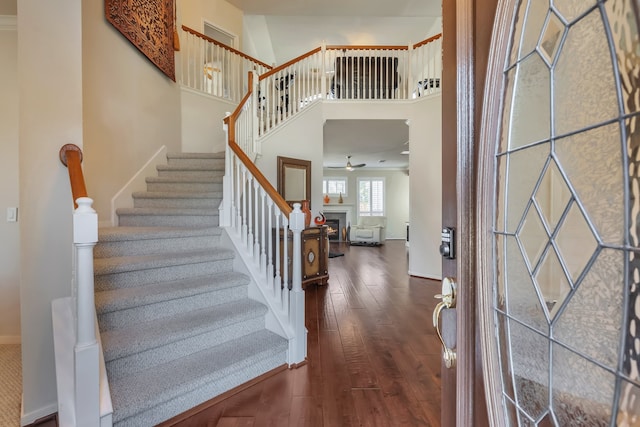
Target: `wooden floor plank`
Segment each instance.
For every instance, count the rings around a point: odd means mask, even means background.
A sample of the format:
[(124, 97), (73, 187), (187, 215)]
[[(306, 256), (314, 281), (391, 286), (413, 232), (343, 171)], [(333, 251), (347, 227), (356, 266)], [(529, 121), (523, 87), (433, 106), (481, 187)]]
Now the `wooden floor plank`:
[(433, 296), (440, 292), (440, 282), (408, 276), (406, 248), (403, 241), (389, 241), (381, 247), (358, 247), (340, 243), (331, 243), (331, 251), (344, 253), (343, 257), (332, 258), (329, 262), (329, 283), (325, 286), (307, 286), (305, 290), (305, 317), (308, 334), (308, 355), (306, 364), (297, 369), (283, 371), (174, 425), (181, 427), (205, 426), (210, 427), (297, 427), (404, 426), (437, 427), (440, 419), (440, 344), (431, 325), (431, 314), (438, 301)]

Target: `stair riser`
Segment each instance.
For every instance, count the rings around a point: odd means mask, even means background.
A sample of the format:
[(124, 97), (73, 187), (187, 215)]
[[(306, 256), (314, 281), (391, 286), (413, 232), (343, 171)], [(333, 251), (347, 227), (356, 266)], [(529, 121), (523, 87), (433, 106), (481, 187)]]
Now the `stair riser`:
[(134, 197), (134, 208), (207, 208), (214, 209), (219, 207), (222, 198), (140, 198)]
[(153, 192), (182, 192), (186, 193), (193, 192), (222, 192), (222, 183), (214, 182), (171, 182), (167, 183), (159, 182), (147, 182), (147, 190)]
[(220, 235), (205, 235), (200, 236), (177, 238), (136, 240), (126, 241), (101, 242), (96, 245), (94, 252), (94, 258), (116, 257), (138, 255), (163, 254), (187, 251), (192, 251), (215, 248), (219, 245), (220, 239)]
[(217, 159), (195, 159), (173, 158), (169, 158), (166, 165), (179, 167), (180, 166), (191, 166), (206, 167), (212, 170), (224, 170), (225, 161), (223, 158)]
[(210, 307), (235, 301), (247, 297), (247, 285), (213, 290), (213, 291), (185, 297), (108, 313), (99, 314), (100, 331), (133, 326), (145, 321), (149, 321), (184, 313), (191, 311)]
[(286, 351), (274, 354), (269, 353), (259, 360), (242, 361), (226, 369), (223, 377), (204, 383), (200, 388), (185, 390), (176, 397), (124, 419), (119, 418), (117, 414), (114, 414), (114, 427), (138, 427), (142, 425), (154, 425), (180, 414), (225, 392), (232, 389), (282, 365), (282, 361), (286, 359)]
[(173, 226), (196, 227), (204, 227), (219, 226), (219, 220), (218, 215), (146, 215), (124, 214), (119, 214), (119, 226)]
[(264, 328), (264, 317), (262, 315), (228, 325), (222, 326), (211, 331), (142, 352), (106, 362), (107, 371), (110, 379), (114, 380), (152, 367), (160, 364), (169, 362), (177, 359), (226, 342), (232, 339), (240, 337)]
[(181, 279), (188, 279), (204, 275), (232, 271), (233, 263), (233, 259), (229, 258), (206, 262), (163, 267), (100, 275), (96, 275), (94, 281), (95, 288), (97, 291), (127, 288), (165, 281), (171, 281)]
[(215, 182), (222, 182), (222, 178), (224, 174), (223, 170), (218, 171), (204, 170), (194, 170), (190, 171), (186, 170), (162, 170), (158, 172), (158, 177), (169, 178), (183, 178), (202, 179), (206, 178), (214, 181)]

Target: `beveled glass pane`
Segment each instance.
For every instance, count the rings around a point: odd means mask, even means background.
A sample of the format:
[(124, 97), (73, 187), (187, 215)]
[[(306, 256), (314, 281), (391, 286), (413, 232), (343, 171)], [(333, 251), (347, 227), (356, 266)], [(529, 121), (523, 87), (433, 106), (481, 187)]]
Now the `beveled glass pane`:
[(549, 243), (549, 239), (538, 214), (534, 206), (531, 205), (525, 219), (524, 223), (519, 231), (518, 236), (523, 247), (528, 260), (529, 261), (530, 269), (533, 270), (537, 264), (539, 259), (548, 243)]
[(557, 9), (562, 17), (567, 21), (570, 22), (574, 20), (581, 15), (590, 9), (596, 4), (596, 0), (553, 0), (554, 5)]
[[(630, 251), (625, 255), (628, 260), (628, 264), (623, 271), (628, 281), (626, 288), (630, 289), (627, 305), (627, 317), (623, 320), (624, 324), (628, 325), (628, 329), (625, 335), (623, 353), (625, 354), (621, 368), (622, 373), (628, 378), (633, 381), (640, 382), (640, 367), (638, 366), (640, 359), (640, 252), (636, 251)], [(635, 219), (632, 224), (633, 233), (631, 237), (636, 237), (635, 235), (639, 226), (638, 221), (640, 214), (637, 206), (632, 209)], [(639, 244), (634, 244), (637, 250)], [(640, 400), (634, 404), (640, 405)]]
[(515, 401), (515, 393), (513, 385), (513, 379), (511, 375), (510, 356), (508, 351), (509, 347), (507, 319), (505, 315), (501, 313), (496, 313), (497, 332), (500, 345), (499, 349), (499, 353), (501, 369), (501, 373), (503, 392), (510, 400)]
[(535, 49), (541, 36), (543, 27), (549, 6), (549, 0), (530, 0), (524, 29), (522, 45), (520, 57), (523, 57)]
[(517, 67), (517, 80), (514, 90), (513, 107), (511, 119), (511, 129), (509, 146), (511, 150), (536, 142), (549, 139), (551, 135), (550, 78), (550, 70), (537, 53), (523, 60)]
[(507, 423), (505, 424), (508, 426), (518, 426), (518, 417), (517, 410), (513, 401), (505, 399), (505, 414)]
[(527, 1), (522, 1), (518, 6), (517, 12), (514, 17), (512, 37), (510, 58), (508, 66), (512, 66), (519, 58), (519, 54), (521, 43), (522, 32), (524, 21), (525, 14), (527, 9)]
[(587, 215), (593, 223), (600, 238), (606, 243), (621, 245), (623, 241), (624, 225), (624, 187), (622, 154), (620, 144), (621, 134), (617, 123), (597, 128), (568, 137), (557, 140), (555, 146), (555, 152), (561, 168), (565, 171), (569, 180), (576, 191), (576, 196), (584, 206)]
[(636, 425), (639, 418), (640, 420), (640, 387), (634, 384), (624, 380), (621, 381), (621, 391), (619, 399), (619, 407), (617, 417), (618, 426), (630, 427)]
[(497, 154), (506, 153), (509, 148), (510, 128), (511, 130), (510, 124), (512, 112), (512, 106), (514, 87), (515, 80), (517, 69), (516, 67), (509, 69), (505, 74), (505, 93), (502, 118), (502, 123), (500, 137), (500, 141), (497, 147)]
[(593, 254), (597, 247), (597, 243), (584, 217), (575, 203), (573, 203), (570, 208), (568, 214), (561, 225), (555, 240), (558, 251), (569, 273), (572, 283), (575, 283)]
[(541, 420), (537, 422), (537, 427), (554, 427), (555, 425), (550, 414), (548, 412), (547, 414), (543, 416)]
[(640, 107), (640, 98), (638, 98), (638, 87), (640, 83), (637, 78), (640, 65), (640, 43), (639, 45), (637, 22), (633, 19), (634, 13), (634, 5), (631, 3), (638, 0), (609, 0), (605, 5), (615, 46), (620, 77), (622, 81), (621, 86), (625, 113), (629, 114), (638, 111)]
[(496, 217), (494, 226), (496, 231), (500, 232), (505, 231), (506, 227), (505, 221), (506, 217), (506, 204), (507, 172), (507, 166), (508, 156), (503, 155), (497, 157), (496, 161), (497, 165), (497, 172), (496, 197)]
[(536, 427), (536, 424), (526, 413), (522, 412), (520, 414), (520, 421), (518, 425), (521, 427)]
[(536, 184), (542, 173), (546, 161), (549, 155), (549, 143), (544, 143), (509, 154), (509, 165), (508, 169), (509, 179), (507, 187), (507, 231), (514, 233), (516, 228), (523, 218), (528, 203), (533, 194)]
[(515, 318), (546, 335), (549, 333), (548, 322), (542, 307), (529, 271), (527, 268), (520, 250), (514, 238), (509, 236), (506, 240), (507, 286), (508, 312), (510, 316)]
[(609, 120), (618, 116), (617, 100), (613, 70), (603, 25), (598, 9), (596, 9), (569, 29), (567, 38), (561, 48), (554, 75), (554, 109), (556, 134), (561, 135)]
[(496, 235), (495, 238), (496, 262), (496, 286), (495, 299), (494, 303), (496, 308), (506, 313), (506, 278), (506, 254), (505, 252), (506, 248), (504, 242), (505, 237), (502, 235)]
[(561, 426), (609, 426), (614, 395), (615, 376), (597, 365), (554, 343), (553, 349), (552, 384), (552, 405), (554, 413)]
[(604, 249), (599, 254), (587, 275), (573, 294), (568, 304), (561, 314), (554, 322), (553, 330), (556, 340), (565, 344), (582, 354), (603, 364), (613, 369), (617, 369), (622, 326), (622, 310), (624, 290), (623, 270), (624, 262), (623, 251)]
[(539, 418), (548, 408), (549, 396), (549, 341), (544, 337), (510, 319), (511, 353), (518, 406), (522, 409), (534, 420)]
[(535, 276), (536, 283), (540, 294), (543, 296), (545, 304), (548, 310), (550, 318), (553, 319), (556, 314), (571, 290), (571, 287), (566, 277), (555, 252), (551, 247), (545, 254), (542, 262)]
[(565, 29), (564, 25), (555, 13), (549, 13), (546, 24), (540, 43), (540, 51), (545, 59), (546, 59), (548, 64), (552, 64), (554, 60), (562, 39), (562, 35)]
[(571, 196), (571, 192), (556, 165), (555, 161), (552, 161), (544, 174), (543, 179), (535, 195), (536, 201), (544, 219), (551, 233), (553, 233), (562, 215), (566, 208)]

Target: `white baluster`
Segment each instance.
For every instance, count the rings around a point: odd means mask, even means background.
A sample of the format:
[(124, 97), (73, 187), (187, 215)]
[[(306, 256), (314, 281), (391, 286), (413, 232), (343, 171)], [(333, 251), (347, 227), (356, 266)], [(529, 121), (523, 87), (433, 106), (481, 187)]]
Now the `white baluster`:
[(277, 207), (275, 210), (275, 231), (276, 235), (275, 240), (275, 272), (274, 279), (273, 296), (278, 295), (282, 287), (281, 266), (281, 235), (282, 231), (280, 228), (280, 220), (281, 212)]
[(249, 174), (248, 179), (246, 191), (246, 196), (248, 200), (248, 211), (246, 220), (248, 228), (246, 248), (249, 254), (253, 254), (253, 220), (254, 216), (253, 205), (253, 195), (252, 191), (253, 183), (253, 175)]
[[(273, 203), (272, 199), (268, 196), (267, 201), (268, 232), (268, 244), (267, 255), (268, 257), (267, 262), (266, 279), (269, 289), (273, 291), (274, 270), (273, 261), (273, 253), (274, 249), (273, 240), (274, 231), (272, 214), (273, 216)], [(277, 227), (274, 232), (278, 232)]]
[(261, 212), (261, 231), (260, 252), (260, 271), (263, 276), (266, 275), (266, 254), (265, 250), (266, 244), (266, 217), (266, 208), (265, 199), (266, 193), (264, 189), (260, 186)]
[(290, 263), (289, 244), (288, 240), (289, 234), (289, 221), (283, 213), (282, 217), (283, 225), (283, 234), (282, 243), (283, 247), (282, 256), (283, 257), (282, 268), (283, 285), (278, 294), (279, 299), (278, 300), (281, 304), (280, 308), (284, 311), (287, 306), (282, 306), (283, 301), (282, 296), (283, 293), (288, 294), (289, 292), (289, 269)]
[(259, 193), (260, 187), (258, 181), (254, 178), (254, 209), (253, 213), (254, 227), (254, 234), (253, 255), (254, 261), (257, 266), (261, 265), (260, 264), (260, 245), (259, 241), (260, 231), (259, 229), (260, 225), (260, 214), (259, 197)]
[(247, 214), (248, 205), (247, 196), (247, 189), (248, 183), (246, 166), (242, 165), (242, 202), (243, 206), (242, 221), (242, 234), (241, 232), (243, 247), (247, 248), (248, 237)]

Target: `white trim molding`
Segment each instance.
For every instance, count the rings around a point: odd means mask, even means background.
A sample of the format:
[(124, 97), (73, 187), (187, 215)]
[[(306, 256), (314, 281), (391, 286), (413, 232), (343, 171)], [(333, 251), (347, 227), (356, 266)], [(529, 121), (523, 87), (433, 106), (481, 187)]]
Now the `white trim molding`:
[(9, 31), (16, 31), (17, 29), (17, 16), (15, 15), (0, 15), (0, 31), (4, 31), (2, 30)]

